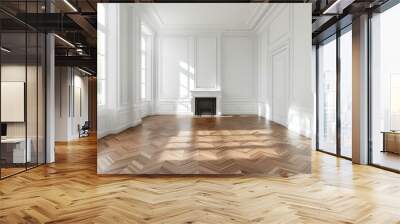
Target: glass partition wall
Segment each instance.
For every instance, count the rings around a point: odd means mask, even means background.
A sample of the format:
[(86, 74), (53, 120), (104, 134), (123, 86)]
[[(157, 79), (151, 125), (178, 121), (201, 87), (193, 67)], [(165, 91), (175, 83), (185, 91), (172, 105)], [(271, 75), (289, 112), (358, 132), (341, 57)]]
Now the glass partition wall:
[(351, 26), (349, 26), (343, 30), (342, 30), (340, 38), (339, 60), (340, 68), (340, 132), (340, 145), (340, 153), (342, 157), (352, 158), (352, 37)]
[(317, 150), (350, 159), (352, 156), (352, 150), (351, 146), (352, 138), (352, 57), (352, 44), (351, 25), (350, 25), (318, 44), (317, 49), (317, 128)]
[[(0, 88), (1, 92), (0, 103), (1, 138), (0, 151), (0, 178), (2, 179), (15, 174), (45, 163), (45, 72), (45, 34), (41, 33), (25, 24), (16, 21), (10, 30), (8, 24), (0, 23), (0, 45), (1, 49), (0, 64), (0, 79), (1, 83)], [(13, 22), (13, 17), (6, 18), (10, 16), (0, 12), (1, 21), (5, 21), (4, 17)], [(23, 8), (24, 3), (20, 1), (19, 6)]]
[(320, 44), (317, 51), (318, 57), (318, 102), (318, 149), (335, 154), (337, 146), (336, 139), (337, 141), (336, 132), (336, 102), (337, 88), (336, 81), (337, 83), (336, 64), (336, 36), (333, 36)]
[(393, 170), (400, 171), (400, 65), (399, 61), (400, 43), (400, 32), (397, 27), (400, 20), (400, 3), (382, 12), (374, 14), (371, 20), (371, 66), (370, 89), (370, 138), (371, 142), (370, 147), (370, 162), (374, 165)]

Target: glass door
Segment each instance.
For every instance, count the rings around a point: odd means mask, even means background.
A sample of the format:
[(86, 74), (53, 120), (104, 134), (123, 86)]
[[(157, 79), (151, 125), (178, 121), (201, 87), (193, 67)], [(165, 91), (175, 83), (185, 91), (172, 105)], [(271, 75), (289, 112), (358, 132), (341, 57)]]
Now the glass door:
[(320, 44), (317, 50), (318, 58), (318, 73), (317, 77), (318, 83), (318, 106), (317, 110), (318, 116), (318, 130), (317, 149), (330, 153), (336, 154), (337, 146), (337, 126), (336, 115), (337, 89), (336, 84), (337, 80), (336, 63), (336, 36), (332, 36), (331, 38)]
[[(1, 91), (0, 104), (1, 141), (0, 148), (0, 179), (16, 174), (45, 163), (46, 154), (45, 137), (45, 96), (46, 90), (45, 81), (46, 39), (44, 34), (20, 21), (16, 21), (10, 16), (0, 12), (0, 17), (5, 20), (13, 21), (12, 25), (5, 23), (0, 23), (0, 93)], [(45, 9), (41, 7), (46, 2), (42, 1), (35, 1), (33, 2), (21, 2), (18, 4), (20, 8), (16, 9), (19, 13), (43, 13)]]
[(370, 139), (372, 144), (370, 144), (370, 162), (374, 165), (394, 170), (400, 171), (400, 65), (399, 61), (400, 43), (400, 33), (397, 27), (400, 20), (400, 4), (398, 4), (381, 13), (375, 14), (371, 19), (371, 47), (372, 71), (371, 69), (370, 98)]
[(341, 31), (340, 42), (340, 155), (348, 158), (352, 158), (352, 37), (351, 26), (348, 26), (347, 28)]
[(349, 159), (352, 157), (352, 27), (349, 25), (318, 45), (317, 56), (317, 85), (318, 90), (317, 103), (317, 149), (321, 151), (325, 152)]
[(30, 143), (27, 139), (26, 98), (26, 93), (27, 67), (26, 63), (27, 59), (26, 36), (26, 32), (3, 32), (1, 35), (1, 87), (1, 104), (0, 108), (1, 112), (1, 177), (3, 178), (26, 170), (26, 164), (31, 161)]

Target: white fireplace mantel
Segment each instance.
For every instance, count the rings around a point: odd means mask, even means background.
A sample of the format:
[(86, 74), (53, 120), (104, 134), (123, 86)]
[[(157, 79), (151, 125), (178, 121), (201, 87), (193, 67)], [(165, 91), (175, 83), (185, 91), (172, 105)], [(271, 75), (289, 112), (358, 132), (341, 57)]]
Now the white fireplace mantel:
[(192, 90), (191, 93), (192, 97), (220, 97), (221, 95), (221, 90), (217, 89), (194, 89), (196, 90)]
[(194, 90), (191, 90), (191, 98), (192, 112), (194, 115), (195, 107), (195, 98), (198, 97), (215, 97), (216, 99), (216, 113), (217, 115), (221, 115), (221, 90), (219, 89), (198, 89), (198, 88)]

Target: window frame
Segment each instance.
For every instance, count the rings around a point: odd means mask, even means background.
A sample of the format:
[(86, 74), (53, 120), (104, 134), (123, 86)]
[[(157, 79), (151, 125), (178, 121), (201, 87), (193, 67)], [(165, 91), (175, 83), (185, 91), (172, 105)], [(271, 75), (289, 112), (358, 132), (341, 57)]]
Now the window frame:
[[(140, 82), (139, 86), (140, 90), (140, 98), (142, 102), (148, 102), (152, 100), (152, 80), (153, 74), (154, 68), (153, 70), (154, 52), (154, 35), (151, 30), (147, 25), (146, 23), (142, 21), (141, 24), (140, 48), (140, 76), (139, 78)], [(145, 59), (146, 61), (144, 67), (145, 65), (145, 80), (143, 83), (142, 76), (142, 62), (141, 60), (143, 52), (142, 47), (142, 38), (144, 38), (145, 44)], [(143, 84), (145, 87), (145, 95), (143, 98), (142, 94), (142, 90)]]
[[(107, 103), (107, 74), (106, 69), (107, 71), (107, 67), (105, 64), (107, 60), (107, 44), (106, 46), (107, 40), (107, 28), (109, 24), (106, 14), (106, 10), (104, 8), (104, 27), (99, 27), (99, 23), (97, 29), (97, 33), (103, 33), (104, 38), (103, 39), (103, 43), (98, 43), (98, 48), (99, 48), (99, 44), (103, 44), (102, 47), (103, 52), (99, 51), (99, 49), (97, 51), (97, 65), (99, 68), (99, 59), (98, 61), (99, 56), (103, 57), (103, 59), (104, 65), (100, 65), (105, 67), (101, 71), (105, 74), (100, 74), (98, 69), (96, 78), (97, 86), (97, 102), (96, 102), (98, 109), (98, 111), (105, 108)], [(102, 94), (100, 95), (98, 91), (99, 90), (99, 86), (102, 86)], [(103, 103), (98, 103), (101, 98), (103, 99)], [(101, 10), (98, 10), (98, 14), (99, 12)]]
[[(320, 41), (316, 45), (316, 51), (315, 55), (316, 59), (316, 84), (315, 82), (316, 88), (316, 139), (315, 143), (316, 147), (316, 151), (326, 153), (331, 155), (349, 160), (352, 160), (352, 158), (342, 155), (341, 150), (341, 120), (340, 115), (341, 111), (340, 104), (341, 106), (340, 96), (341, 78), (340, 80), (341, 75), (340, 58), (341, 60), (340, 47), (340, 41), (341, 36), (348, 32), (352, 32), (352, 23), (349, 24), (333, 33), (333, 34)], [(325, 150), (320, 148), (319, 139), (320, 134), (319, 125), (319, 89), (320, 91), (319, 84), (319, 79), (320, 61), (319, 48), (322, 43), (326, 43), (332, 41), (336, 41), (336, 152), (334, 153)]]
[(374, 9), (368, 12), (368, 25), (367, 36), (368, 44), (367, 42), (368, 47), (367, 60), (368, 67), (367, 72), (368, 80), (367, 89), (368, 95), (367, 99), (368, 103), (367, 107), (368, 107), (367, 113), (368, 121), (367, 127), (368, 137), (368, 165), (379, 168), (385, 170), (397, 173), (400, 173), (400, 170), (399, 170), (382, 165), (373, 162), (373, 155), (374, 151), (373, 144), (373, 115), (372, 111), (373, 103), (373, 89), (372, 85), (373, 75), (373, 37), (372, 30), (373, 32), (372, 22), (373, 18), (378, 14), (384, 13), (386, 11), (399, 4), (399, 0), (388, 0), (388, 1)]

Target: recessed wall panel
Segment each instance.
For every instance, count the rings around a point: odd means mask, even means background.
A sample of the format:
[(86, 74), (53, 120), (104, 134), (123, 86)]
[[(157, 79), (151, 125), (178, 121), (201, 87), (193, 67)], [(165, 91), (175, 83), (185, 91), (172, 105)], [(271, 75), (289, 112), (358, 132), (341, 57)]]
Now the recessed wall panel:
[(227, 36), (223, 37), (222, 52), (222, 90), (224, 101), (237, 100), (247, 100), (255, 97), (255, 76), (253, 70), (253, 41), (251, 37), (245, 36)]
[(217, 37), (198, 37), (197, 40), (196, 53), (197, 51), (196, 58), (196, 64), (195, 85), (196, 88), (216, 88), (217, 86)]
[(189, 82), (192, 77), (189, 71), (190, 66), (191, 66), (188, 60), (188, 39), (183, 37), (167, 37), (161, 39), (160, 72), (160, 100), (175, 100), (180, 98), (184, 98), (188, 97), (190, 91), (189, 86)]

